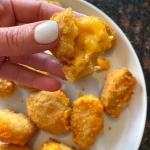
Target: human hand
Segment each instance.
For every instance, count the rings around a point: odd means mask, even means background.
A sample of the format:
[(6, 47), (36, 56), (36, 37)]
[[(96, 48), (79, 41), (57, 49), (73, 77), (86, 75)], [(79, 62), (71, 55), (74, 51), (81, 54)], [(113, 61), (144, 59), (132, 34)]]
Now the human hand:
[[(63, 63), (61, 62), (53, 56), (45, 53), (42, 51), (54, 48), (57, 44), (59, 39), (59, 31), (57, 23), (53, 21), (49, 21), (49, 19), (54, 13), (59, 12), (64, 9), (50, 4), (41, 2), (34, 0), (2, 0), (0, 3), (0, 77), (6, 79), (15, 81), (38, 89), (46, 90), (51, 91), (55, 91), (61, 88), (61, 83), (55, 79), (41, 74), (30, 70), (24, 67), (19, 65), (18, 63), (27, 65), (36, 69), (43, 71), (48, 72), (61, 78), (65, 79), (64, 75), (62, 72)], [(6, 56), (12, 61), (5, 60)], [(77, 18), (81, 14), (76, 13)], [(20, 26), (14, 26), (19, 24), (25, 24)]]

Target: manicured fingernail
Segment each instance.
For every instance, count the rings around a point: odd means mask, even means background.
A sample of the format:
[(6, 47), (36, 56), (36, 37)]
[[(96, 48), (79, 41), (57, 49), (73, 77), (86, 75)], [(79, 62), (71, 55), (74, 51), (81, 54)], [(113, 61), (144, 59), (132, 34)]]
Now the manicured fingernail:
[(40, 24), (36, 26), (35, 30), (34, 31), (34, 36), (36, 41), (40, 44), (48, 44), (56, 40), (58, 36), (58, 26), (56, 22), (54, 21), (47, 21), (45, 22)]

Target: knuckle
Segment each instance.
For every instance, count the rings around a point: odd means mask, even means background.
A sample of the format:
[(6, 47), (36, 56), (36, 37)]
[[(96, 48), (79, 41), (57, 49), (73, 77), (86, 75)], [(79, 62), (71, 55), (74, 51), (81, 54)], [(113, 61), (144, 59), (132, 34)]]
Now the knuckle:
[(20, 51), (20, 48), (24, 46), (25, 42), (25, 39), (26, 31), (24, 31), (19, 27), (13, 27), (13, 30), (12, 28), (7, 30), (6, 31), (5, 35), (7, 36), (5, 36), (7, 43), (8, 47), (14, 51), (15, 53), (17, 50), (17, 53), (19, 49)]
[(8, 29), (6, 32), (6, 37), (7, 43), (9, 48), (14, 50), (18, 49), (19, 45), (18, 40), (20, 38), (18, 32), (14, 29), (15, 30)]

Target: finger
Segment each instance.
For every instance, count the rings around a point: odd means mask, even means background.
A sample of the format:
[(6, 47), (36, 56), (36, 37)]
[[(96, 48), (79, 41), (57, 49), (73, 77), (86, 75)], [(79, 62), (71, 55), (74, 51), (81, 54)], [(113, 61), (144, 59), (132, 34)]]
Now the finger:
[(14, 25), (15, 21), (15, 17), (13, 13), (12, 4), (11, 6), (10, 0), (0, 0), (0, 27), (6, 27)]
[[(11, 0), (12, 5), (16, 19), (17, 22), (22, 22), (27, 23), (50, 19), (50, 17), (55, 13), (60, 12), (65, 9), (64, 8), (58, 7), (58, 6), (47, 3), (41, 2), (34, 0)], [(81, 17), (85, 15), (78, 13), (75, 12), (76, 17)]]
[(16, 26), (24, 25), (25, 23), (20, 22), (16, 22), (15, 25)]
[(49, 73), (61, 78), (61, 79), (65, 79), (65, 76), (63, 72), (62, 73), (62, 69), (64, 65), (63, 63), (52, 55), (47, 54), (43, 52), (39, 53), (27, 56), (11, 57), (10, 58), (11, 61), (18, 63), (27, 65), (32, 67), (38, 70), (45, 71), (45, 72), (49, 72)]
[(33, 71), (29, 69), (11, 62), (5, 61), (2, 65), (0, 69), (0, 77), (6, 79), (10, 80), (15, 81), (22, 84), (35, 88), (48, 91), (55, 91), (60, 89), (61, 87), (61, 83), (57, 80), (55, 79), (44, 75)]
[(51, 20), (47, 21), (39, 22), (17, 26), (5, 28), (0, 28), (0, 43), (1, 47), (0, 48), (0, 56), (12, 56), (23, 55), (27, 55), (43, 51), (45, 50), (54, 48), (58, 42), (59, 36), (59, 31), (57, 23), (54, 21), (49, 21)]

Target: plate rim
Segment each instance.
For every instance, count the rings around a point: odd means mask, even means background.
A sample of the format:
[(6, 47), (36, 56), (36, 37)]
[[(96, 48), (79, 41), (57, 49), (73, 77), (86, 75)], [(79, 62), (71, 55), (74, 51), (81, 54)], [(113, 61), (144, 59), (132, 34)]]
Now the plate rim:
[[(139, 59), (135, 51), (135, 50), (130, 42), (123, 31), (120, 28), (107, 14), (97, 7), (90, 3), (85, 0), (73, 0), (71, 1), (75, 1), (79, 3), (85, 3), (83, 4), (88, 5), (93, 8), (99, 12), (104, 16), (117, 27), (117, 28), (121, 33), (128, 43), (131, 48), (132, 51), (135, 56), (136, 59), (140, 70), (139, 70), (141, 73), (142, 80), (141, 80), (142, 82), (143, 92), (142, 96), (143, 94), (144, 109), (143, 114), (144, 112), (143, 117), (144, 115), (143, 122), (140, 132), (140, 138), (137, 139), (139, 140), (135, 143), (136, 145), (137, 150), (139, 148), (143, 137), (146, 124), (147, 114), (147, 91), (145, 79), (142, 67)], [(65, 1), (67, 0), (62, 0)]]

